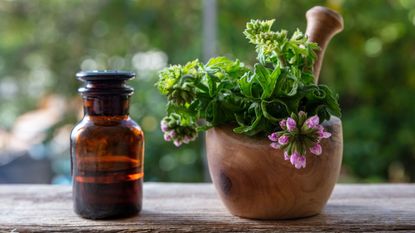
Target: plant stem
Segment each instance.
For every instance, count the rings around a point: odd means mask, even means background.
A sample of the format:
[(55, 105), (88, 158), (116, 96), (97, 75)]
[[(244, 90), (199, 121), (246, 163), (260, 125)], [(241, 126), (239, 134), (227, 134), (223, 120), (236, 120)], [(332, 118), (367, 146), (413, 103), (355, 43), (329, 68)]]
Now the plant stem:
[(278, 55), (278, 57), (277, 57), (281, 65), (281, 68), (285, 68), (286, 67), (286, 63), (285, 59), (282, 55)]

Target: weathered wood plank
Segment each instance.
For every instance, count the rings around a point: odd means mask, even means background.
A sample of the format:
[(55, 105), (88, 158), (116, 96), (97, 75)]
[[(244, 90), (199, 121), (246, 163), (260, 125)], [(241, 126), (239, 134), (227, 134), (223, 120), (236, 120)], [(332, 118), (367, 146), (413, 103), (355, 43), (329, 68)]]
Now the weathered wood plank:
[(242, 219), (231, 215), (226, 211), (216, 194), (211, 184), (187, 184), (145, 183), (144, 208), (140, 216), (124, 219), (115, 220), (97, 221), (82, 219), (72, 212), (71, 187), (67, 186), (25, 185), (0, 185), (0, 231), (8, 232), (12, 231), (19, 232), (29, 231), (36, 232), (46, 231), (61, 232), (153, 232), (170, 232), (174, 231), (191, 232), (259, 232), (280, 231), (284, 232), (301, 231), (318, 231), (322, 232), (333, 231), (339, 232), (366, 231), (390, 231), (415, 232), (415, 185), (406, 184), (392, 185), (337, 185), (331, 198), (323, 213), (314, 217), (296, 220), (274, 221), (258, 221)]

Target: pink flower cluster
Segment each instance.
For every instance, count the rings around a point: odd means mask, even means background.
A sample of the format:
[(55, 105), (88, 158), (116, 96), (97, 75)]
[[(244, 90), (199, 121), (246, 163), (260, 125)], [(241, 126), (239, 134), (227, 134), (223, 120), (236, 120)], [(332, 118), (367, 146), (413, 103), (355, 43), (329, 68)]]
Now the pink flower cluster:
[(293, 114), (289, 117), (280, 121), (279, 123), (281, 131), (271, 133), (268, 137), (271, 142), (272, 140), (271, 147), (284, 150), (284, 158), (287, 160), (298, 169), (306, 167), (306, 158), (305, 156), (308, 149), (313, 155), (319, 155), (322, 153), (321, 140), (330, 137), (331, 133), (327, 132), (321, 124), (319, 124), (319, 117), (315, 115), (308, 118), (306, 112), (301, 111), (297, 114)]
[(185, 127), (177, 125), (174, 126), (176, 127), (169, 127), (169, 124), (167, 120), (163, 119), (160, 124), (161, 129), (164, 134), (164, 140), (167, 141), (173, 141), (173, 142), (176, 147), (180, 147), (183, 144), (187, 144), (192, 141), (196, 140), (197, 134), (195, 130), (194, 130), (190, 127)]

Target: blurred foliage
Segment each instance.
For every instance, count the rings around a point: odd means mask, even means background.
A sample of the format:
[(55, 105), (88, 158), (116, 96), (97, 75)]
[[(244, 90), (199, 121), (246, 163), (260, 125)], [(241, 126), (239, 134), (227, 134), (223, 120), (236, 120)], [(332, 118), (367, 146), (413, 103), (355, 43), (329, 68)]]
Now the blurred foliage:
[[(22, 0), (18, 1), (0, 1), (0, 128), (11, 131), (16, 118), (25, 112), (36, 109), (43, 98), (51, 94), (63, 96), (69, 104), (80, 99), (76, 91), (80, 84), (74, 78), (76, 71), (88, 69), (123, 69), (137, 71), (137, 78), (130, 83), (135, 89), (131, 107), (131, 115), (144, 129), (146, 136), (146, 157), (145, 166), (146, 180), (163, 181), (204, 181), (204, 169), (200, 142), (178, 149), (163, 140), (159, 127), (159, 122), (164, 111), (165, 102), (154, 87), (157, 70), (169, 64), (183, 63), (189, 60), (202, 57), (202, 1), (189, 0), (177, 1), (163, 0), (141, 1), (93, 0), (85, 1)], [(255, 59), (254, 49), (241, 35), (246, 23), (251, 18), (269, 19), (276, 18), (275, 29), (285, 28), (292, 32), (297, 27), (304, 30), (306, 25), (304, 13), (314, 5), (325, 5), (342, 13), (345, 21), (345, 30), (333, 39), (327, 50), (320, 81), (338, 90), (343, 111), (344, 145), (344, 173), (354, 181), (415, 181), (415, 108), (413, 103), (415, 98), (415, 0), (381, 0), (375, 1), (345, 0), (295, 0), (291, 1), (273, 0), (218, 0), (218, 54), (240, 59), (247, 64), (253, 64)], [(49, 148), (59, 127), (75, 124), (79, 113), (69, 107), (60, 122), (51, 129), (42, 146)], [(46, 153), (57, 162), (55, 173), (69, 175), (69, 154), (67, 150), (58, 156), (46, 149)]]

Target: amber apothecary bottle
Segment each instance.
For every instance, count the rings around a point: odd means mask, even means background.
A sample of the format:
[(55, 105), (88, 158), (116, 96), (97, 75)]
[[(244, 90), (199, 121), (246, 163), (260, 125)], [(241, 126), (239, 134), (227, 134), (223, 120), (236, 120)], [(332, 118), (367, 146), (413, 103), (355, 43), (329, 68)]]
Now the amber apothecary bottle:
[(77, 78), (85, 83), (84, 87), (80, 88), (79, 91), (83, 99), (84, 113), (83, 119), (76, 125), (71, 134), (71, 159), (73, 183), (73, 192), (74, 210), (80, 216), (93, 219), (116, 218), (134, 215), (141, 210), (142, 202), (142, 192), (144, 148), (144, 135), (138, 124), (129, 117), (129, 99), (133, 92), (132, 88), (126, 85), (126, 81), (134, 77), (134, 73), (119, 71), (92, 71), (76, 73)]

